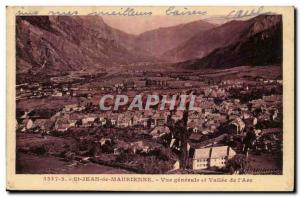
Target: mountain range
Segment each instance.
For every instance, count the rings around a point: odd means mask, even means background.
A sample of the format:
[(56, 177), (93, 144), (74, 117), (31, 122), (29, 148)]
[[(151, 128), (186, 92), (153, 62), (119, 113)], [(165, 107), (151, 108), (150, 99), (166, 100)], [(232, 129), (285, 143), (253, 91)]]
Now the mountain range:
[(132, 35), (111, 27), (99, 16), (16, 16), (16, 53), (17, 73), (56, 73), (83, 70), (90, 71), (113, 66), (143, 62), (171, 62), (178, 66), (190, 69), (231, 67), (242, 65), (257, 65), (280, 64), (282, 60), (282, 20), (280, 15), (261, 15), (245, 21), (232, 21), (218, 26), (201, 20), (175, 26), (156, 29), (137, 35)]
[(278, 65), (282, 64), (282, 21), (281, 16), (277, 15), (264, 16), (262, 15), (246, 21), (232, 21), (216, 28), (205, 32), (206, 36), (202, 37), (198, 34), (182, 47), (176, 49), (181, 59), (178, 60), (187, 60), (177, 64), (184, 67), (196, 69), (203, 68), (226, 68), (244, 65), (253, 65), (258, 66), (263, 65), (278, 64)]

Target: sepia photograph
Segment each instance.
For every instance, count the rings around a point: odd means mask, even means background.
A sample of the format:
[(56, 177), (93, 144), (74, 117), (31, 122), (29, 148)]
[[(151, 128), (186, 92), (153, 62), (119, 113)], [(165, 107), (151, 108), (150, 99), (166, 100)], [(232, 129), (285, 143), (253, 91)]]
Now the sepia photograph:
[[(284, 150), (286, 142), (293, 144), (292, 140), (284, 142), (286, 132), (294, 133), (284, 129), (285, 120), (283, 97), (288, 93), (283, 90), (289, 84), (284, 81), (285, 58), (283, 13), (263, 7), (243, 8), (233, 8), (223, 14), (212, 14), (200, 7), (182, 7), (168, 6), (163, 8), (164, 14), (155, 14), (151, 11), (137, 7), (118, 7), (81, 14), (77, 11), (49, 11), (47, 15), (29, 10), (15, 9), (13, 31), (15, 68), (12, 74), (15, 80), (14, 89), (12, 120), (13, 124), (14, 151), (13, 170), (14, 175), (35, 175), (48, 174), (42, 179), (50, 181), (52, 175), (88, 174), (92, 175), (118, 175), (109, 181), (127, 181), (156, 182), (151, 178), (127, 178), (132, 175), (190, 175), (201, 178), (213, 175), (221, 175), (226, 179), (235, 175), (246, 177), (251, 176), (280, 177), (284, 175)], [(222, 180), (218, 178), (207, 182), (217, 182)]]

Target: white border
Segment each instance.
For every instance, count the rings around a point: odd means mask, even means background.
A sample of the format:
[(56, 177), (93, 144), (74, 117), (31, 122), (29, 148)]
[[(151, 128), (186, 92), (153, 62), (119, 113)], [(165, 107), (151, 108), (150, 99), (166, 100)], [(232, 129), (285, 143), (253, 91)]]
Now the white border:
[[(1, 23), (0, 30), (1, 54), (0, 58), (2, 65), (0, 68), (0, 108), (3, 110), (0, 110), (0, 127), (2, 133), (0, 137), (0, 143), (2, 144), (2, 148), (0, 151), (0, 158), (2, 166), (0, 169), (1, 196), (3, 195), (8, 196), (9, 194), (5, 190), (6, 181), (5, 180), (5, 162), (6, 158), (5, 153), (5, 134), (6, 128), (5, 124), (6, 120), (6, 53), (6, 19), (5, 6), (8, 5), (220, 5), (218, 6), (225, 5), (293, 5), (298, 9), (300, 6), (300, 1), (294, 0), (286, 0), (282, 1), (270, 0), (265, 0), (261, 1), (255, 0), (245, 0), (241, 1), (235, 0), (228, 1), (220, 0), (191, 0), (187, 1), (173, 0), (129, 0), (103, 0), (99, 1), (91, 0), (51, 0), (47, 1), (21, 0), (2, 0), (0, 3), (0, 17)], [(299, 26), (299, 20), (297, 16), (297, 26)], [(299, 92), (299, 83), (297, 86), (297, 92)], [(299, 50), (297, 50), (297, 54), (295, 54), (298, 58)], [(298, 68), (297, 77), (300, 72)], [(296, 136), (298, 137), (297, 141), (299, 141), (299, 134)], [(298, 115), (297, 123), (300, 119)], [(299, 39), (297, 39), (297, 44), (298, 46)], [(259, 196), (263, 194), (254, 194)], [(155, 195), (163, 195), (161, 194), (152, 194)], [(299, 151), (296, 152), (298, 153), (297, 158), (299, 155)], [(299, 106), (297, 110), (298, 113)], [(299, 30), (297, 35), (298, 37)], [(298, 184), (296, 187), (298, 188)]]

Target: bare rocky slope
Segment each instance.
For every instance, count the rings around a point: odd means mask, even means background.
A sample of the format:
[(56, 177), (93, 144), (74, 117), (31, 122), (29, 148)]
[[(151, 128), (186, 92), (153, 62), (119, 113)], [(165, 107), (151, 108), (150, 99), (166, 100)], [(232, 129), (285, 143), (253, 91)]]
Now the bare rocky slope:
[(131, 51), (130, 48), (126, 48), (127, 42), (130, 42), (133, 36), (112, 28), (105, 24), (101, 17), (93, 16), (77, 17), (57, 16), (19, 16), (17, 19), (16, 34), (17, 72), (20, 73), (33, 72), (31, 73), (62, 71), (81, 70), (93, 68), (99, 68), (119, 64), (124, 64), (135, 61), (142, 61), (142, 58)]

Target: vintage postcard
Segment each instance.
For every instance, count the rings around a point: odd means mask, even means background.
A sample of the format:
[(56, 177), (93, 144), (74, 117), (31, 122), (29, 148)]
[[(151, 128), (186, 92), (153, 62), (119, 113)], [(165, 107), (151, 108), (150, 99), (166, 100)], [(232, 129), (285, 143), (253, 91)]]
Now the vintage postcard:
[(146, 7), (140, 6), (98, 7), (23, 7), (7, 6), (7, 17), (7, 186), (7, 190), (139, 191), (294, 191), (295, 151), (294, 124), (294, 6), (269, 7), (265, 6), (241, 7), (186, 7), (182, 6)]

